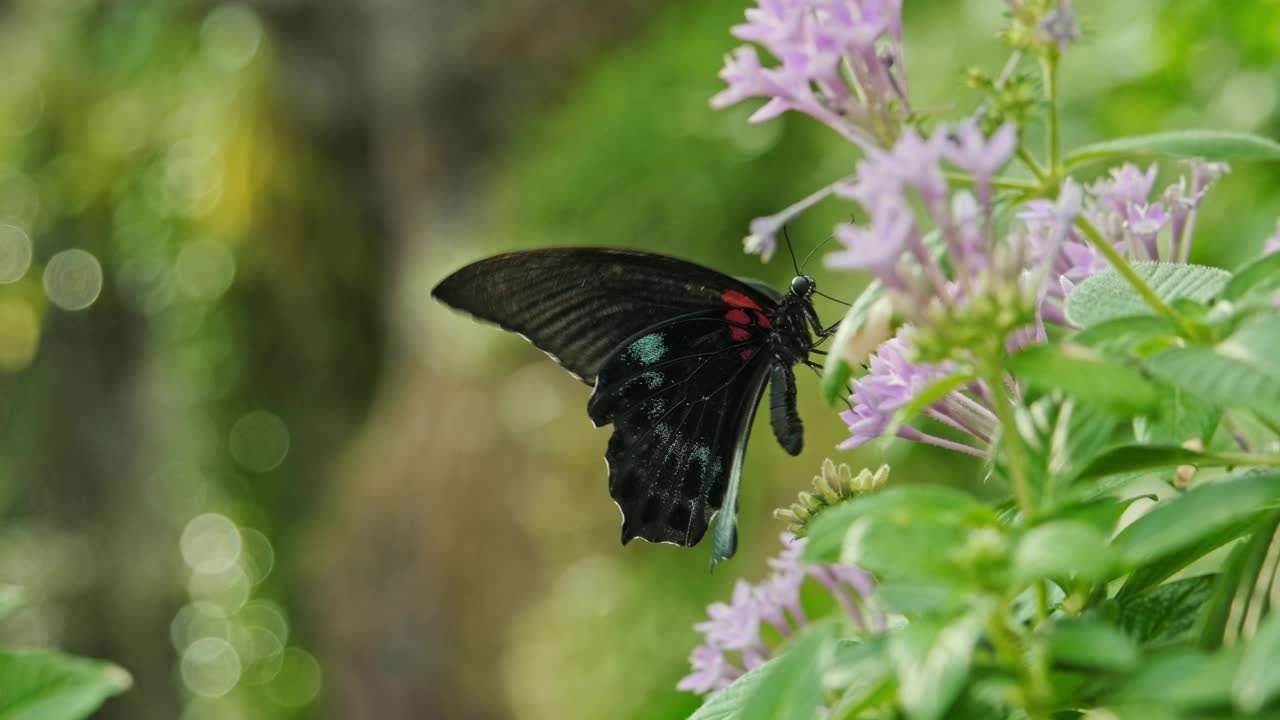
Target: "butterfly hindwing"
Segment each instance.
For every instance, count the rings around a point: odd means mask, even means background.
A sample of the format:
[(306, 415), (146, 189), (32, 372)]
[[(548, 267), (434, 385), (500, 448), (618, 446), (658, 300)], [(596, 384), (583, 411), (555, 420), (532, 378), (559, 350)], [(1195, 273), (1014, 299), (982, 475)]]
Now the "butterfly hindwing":
[(607, 452), (610, 493), (623, 512), (622, 542), (635, 538), (692, 546), (704, 536), (715, 512), (720, 511), (715, 552), (718, 558), (732, 554), (736, 492), (750, 426), (772, 363), (766, 349), (768, 319), (761, 312), (737, 312), (731, 308), (692, 314), (664, 323), (630, 340), (603, 366), (587, 409), (596, 425), (614, 424)]
[(587, 383), (592, 383), (612, 352), (627, 339), (670, 319), (735, 303), (767, 309), (775, 307), (777, 295), (705, 267), (662, 255), (609, 248), (550, 248), (499, 255), (472, 263), (446, 278), (433, 291), (433, 295), (450, 306), (523, 335)]

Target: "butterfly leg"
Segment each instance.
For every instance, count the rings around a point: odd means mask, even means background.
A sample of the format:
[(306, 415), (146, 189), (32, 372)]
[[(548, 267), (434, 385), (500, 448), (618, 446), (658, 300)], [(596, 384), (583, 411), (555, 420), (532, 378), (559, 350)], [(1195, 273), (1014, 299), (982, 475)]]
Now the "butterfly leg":
[[(814, 371), (820, 380), (823, 378), (822, 372), (824, 366), (806, 359), (802, 361), (804, 365)], [(855, 409), (848, 398), (853, 394), (853, 389), (850, 384), (846, 384), (846, 393), (842, 395), (842, 399), (851, 412)]]

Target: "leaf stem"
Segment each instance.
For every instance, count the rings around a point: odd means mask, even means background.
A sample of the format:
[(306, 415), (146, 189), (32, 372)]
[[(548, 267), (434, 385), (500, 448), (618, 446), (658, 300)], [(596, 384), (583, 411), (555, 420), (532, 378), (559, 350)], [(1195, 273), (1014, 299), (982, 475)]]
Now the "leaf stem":
[(1080, 214), (1075, 221), (1075, 225), (1082, 231), (1118, 272), (1138, 293), (1157, 314), (1170, 318), (1182, 326), (1182, 319), (1155, 292), (1115, 248), (1084, 216)]

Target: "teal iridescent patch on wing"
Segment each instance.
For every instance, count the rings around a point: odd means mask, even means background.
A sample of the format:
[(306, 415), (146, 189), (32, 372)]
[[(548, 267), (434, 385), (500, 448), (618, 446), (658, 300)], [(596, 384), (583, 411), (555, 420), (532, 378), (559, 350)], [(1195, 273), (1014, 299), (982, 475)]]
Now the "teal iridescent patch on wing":
[(627, 350), (631, 358), (642, 365), (652, 365), (661, 360), (666, 351), (665, 344), (661, 335), (656, 333), (652, 333), (636, 339)]

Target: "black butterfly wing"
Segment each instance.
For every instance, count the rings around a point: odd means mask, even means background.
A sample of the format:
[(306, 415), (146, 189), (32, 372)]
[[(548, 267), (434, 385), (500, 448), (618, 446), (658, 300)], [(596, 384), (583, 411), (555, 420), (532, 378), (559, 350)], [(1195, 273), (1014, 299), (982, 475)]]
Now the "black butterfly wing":
[(523, 335), (584, 381), (592, 383), (611, 354), (621, 343), (656, 325), (690, 313), (731, 306), (770, 309), (776, 306), (777, 294), (696, 264), (661, 255), (609, 248), (552, 248), (501, 254), (469, 265), (446, 278), (433, 291), (434, 296), (448, 305)]
[(773, 362), (767, 349), (768, 320), (763, 313), (739, 309), (693, 313), (650, 328), (626, 343), (603, 365), (587, 409), (595, 425), (614, 424), (607, 452), (610, 492), (623, 514), (622, 540), (625, 544), (634, 537), (692, 547), (701, 540), (718, 510), (713, 540), (713, 562), (731, 556), (736, 548), (736, 508), (743, 458), (753, 418)]

